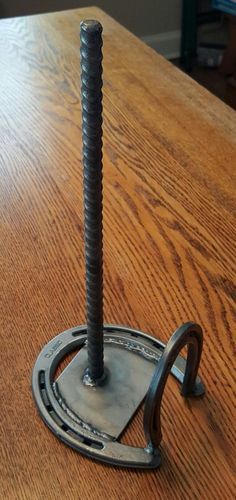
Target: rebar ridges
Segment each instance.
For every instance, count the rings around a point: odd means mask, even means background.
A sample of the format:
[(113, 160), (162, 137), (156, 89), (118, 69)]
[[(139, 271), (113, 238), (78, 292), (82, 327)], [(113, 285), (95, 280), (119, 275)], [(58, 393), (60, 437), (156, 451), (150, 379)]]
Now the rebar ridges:
[(80, 28), (81, 50), (81, 78), (82, 112), (83, 160), (84, 190), (84, 221), (85, 243), (86, 273), (87, 330), (88, 340), (88, 369), (85, 378), (85, 382), (94, 383), (102, 377), (104, 372), (103, 355), (103, 265), (102, 220), (102, 27), (99, 22), (87, 20), (81, 23)]

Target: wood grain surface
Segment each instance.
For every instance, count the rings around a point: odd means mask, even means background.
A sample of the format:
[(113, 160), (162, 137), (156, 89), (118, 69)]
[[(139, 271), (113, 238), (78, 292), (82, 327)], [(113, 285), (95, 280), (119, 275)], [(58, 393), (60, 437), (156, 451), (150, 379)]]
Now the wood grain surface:
[[(236, 496), (235, 466), (235, 223), (236, 114), (232, 110), (146, 46), (100, 10), (93, 8), (0, 21), (0, 266), (1, 276), (0, 299), (1, 344), (0, 435), (0, 497), (4, 499), (177, 499), (230, 499)], [(85, 322), (85, 302), (82, 195), (80, 77), (79, 58), (79, 23), (82, 18), (97, 18), (104, 24), (104, 242), (105, 322), (128, 325), (150, 333), (165, 341), (182, 322), (194, 319), (204, 328), (205, 341), (200, 373), (207, 387), (205, 399), (183, 401), (176, 382), (169, 379), (162, 409), (163, 434), (162, 449), (163, 464), (159, 470), (148, 472), (117, 469), (96, 463), (77, 454), (57, 440), (38, 417), (30, 389), (32, 367), (42, 346), (59, 332)], [(125, 442), (142, 445), (144, 441), (141, 410), (124, 436)]]

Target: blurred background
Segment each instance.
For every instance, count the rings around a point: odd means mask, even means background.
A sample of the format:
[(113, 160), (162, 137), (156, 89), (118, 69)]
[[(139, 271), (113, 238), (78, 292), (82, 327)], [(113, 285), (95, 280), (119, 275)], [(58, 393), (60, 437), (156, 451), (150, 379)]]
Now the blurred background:
[[(213, 0), (164, 0), (112, 0), (98, 0), (94, 2), (88, 0), (0, 0), (0, 18), (34, 14), (82, 7), (95, 4), (104, 10), (134, 33), (150, 46), (172, 62), (232, 107), (236, 110), (236, 81), (232, 76), (234, 70), (228, 66), (222, 71), (220, 65), (225, 50), (229, 43), (229, 15), (222, 10), (213, 8)], [(215, 4), (227, 4), (227, 0), (219, 1), (215, 0)], [(235, 4), (235, 15), (236, 13), (236, 0), (230, 0), (230, 4)], [(230, 35), (234, 37), (236, 45), (236, 22), (234, 26), (235, 35)]]

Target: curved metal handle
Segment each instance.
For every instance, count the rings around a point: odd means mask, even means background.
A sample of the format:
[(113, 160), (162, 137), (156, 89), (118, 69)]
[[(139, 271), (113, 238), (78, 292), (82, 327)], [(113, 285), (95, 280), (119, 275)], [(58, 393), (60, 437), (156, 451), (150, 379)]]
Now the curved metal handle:
[(197, 374), (201, 356), (203, 341), (203, 334), (201, 328), (197, 323), (189, 322), (182, 325), (174, 332), (166, 346), (152, 378), (146, 398), (144, 413), (144, 431), (150, 452), (159, 446), (162, 437), (161, 428), (161, 422), (160, 418), (162, 398), (167, 379), (173, 365), (179, 353), (186, 344), (188, 349), (185, 372), (182, 387), (181, 394), (186, 397), (189, 396), (199, 396), (205, 393), (204, 385), (199, 381), (197, 381)]

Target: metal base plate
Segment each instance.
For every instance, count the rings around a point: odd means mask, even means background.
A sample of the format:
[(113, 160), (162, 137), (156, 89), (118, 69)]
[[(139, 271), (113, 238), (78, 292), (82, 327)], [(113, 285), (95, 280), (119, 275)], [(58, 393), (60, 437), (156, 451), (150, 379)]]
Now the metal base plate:
[[(50, 429), (64, 442), (78, 451), (92, 458), (111, 464), (129, 467), (152, 468), (160, 466), (160, 454), (158, 450), (137, 448), (125, 445), (115, 440), (123, 430), (146, 394), (154, 369), (164, 350), (165, 344), (136, 330), (104, 324), (105, 364), (108, 369), (108, 375), (107, 382), (101, 387), (87, 387), (83, 385), (82, 376), (86, 367), (86, 326), (73, 328), (62, 333), (49, 342), (42, 350), (33, 369), (32, 388), (35, 401), (41, 416)], [(178, 355), (170, 372), (182, 383), (186, 364), (185, 360)], [(80, 350), (56, 381), (55, 374), (60, 363), (68, 353)]]
[(151, 360), (146, 359), (133, 351), (124, 349), (122, 344), (115, 344), (111, 342), (105, 342), (104, 355), (104, 361), (106, 369), (106, 378), (103, 384), (96, 387), (86, 386), (83, 381), (83, 376), (87, 366), (87, 346), (83, 347), (60, 376), (57, 380), (57, 391), (59, 396), (65, 403), (69, 411), (79, 416), (82, 421), (87, 422), (92, 429), (96, 429), (97, 433), (108, 435), (111, 439), (117, 439), (125, 428), (145, 396), (147, 392), (155, 367), (155, 363)]

